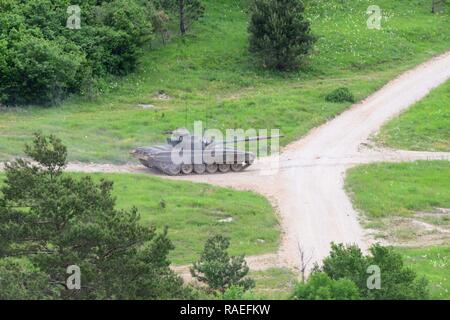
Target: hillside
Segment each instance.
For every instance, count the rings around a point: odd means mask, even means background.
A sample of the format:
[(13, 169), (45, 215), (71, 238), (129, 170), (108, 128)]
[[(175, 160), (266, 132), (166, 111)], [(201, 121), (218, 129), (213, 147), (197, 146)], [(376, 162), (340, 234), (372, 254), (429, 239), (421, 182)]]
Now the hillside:
[[(308, 1), (307, 12), (318, 40), (313, 54), (300, 71), (295, 73), (277, 74), (257, 68), (247, 52), (247, 21), (245, 1), (216, 1), (206, 1), (206, 15), (184, 39), (174, 38), (168, 45), (150, 49), (141, 57), (139, 70), (127, 77), (110, 82), (109, 89), (93, 100), (82, 97), (72, 97), (58, 107), (44, 108), (32, 106), (3, 110), (0, 115), (0, 159), (7, 159), (18, 154), (19, 146), (29, 139), (32, 132), (38, 130), (57, 133), (71, 149), (71, 160), (120, 163), (131, 161), (127, 152), (133, 147), (162, 140), (164, 131), (182, 126), (191, 127), (194, 120), (203, 120), (207, 128), (280, 128), (284, 135), (283, 144), (302, 136), (312, 128), (332, 118), (349, 106), (349, 103), (331, 103), (324, 100), (326, 94), (342, 85), (348, 87), (358, 99), (362, 99), (404, 70), (448, 48), (450, 33), (448, 15), (431, 15), (429, 1), (378, 1), (384, 16), (381, 30), (368, 30), (366, 10), (371, 1), (361, 0), (347, 4), (340, 1)], [(154, 109), (143, 109), (137, 104), (153, 104)], [(170, 99), (161, 99), (157, 92), (164, 92)]]

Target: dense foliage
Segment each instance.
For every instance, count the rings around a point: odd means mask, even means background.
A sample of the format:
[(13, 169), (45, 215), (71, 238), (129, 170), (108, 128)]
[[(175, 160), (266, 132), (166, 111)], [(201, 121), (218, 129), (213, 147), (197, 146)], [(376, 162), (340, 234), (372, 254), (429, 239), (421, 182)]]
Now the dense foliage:
[[(26, 147), (26, 153), (34, 162), (21, 159), (6, 164), (6, 180), (1, 188), (0, 205), (0, 298), (9, 299), (25, 299), (29, 298), (44, 299), (60, 298), (65, 299), (164, 299), (183, 298), (189, 294), (181, 279), (169, 269), (168, 253), (173, 247), (165, 232), (159, 233), (152, 227), (146, 227), (141, 224), (136, 209), (128, 211), (115, 209), (115, 200), (111, 195), (112, 183), (108, 181), (95, 182), (88, 176), (78, 180), (64, 173), (63, 169), (66, 164), (66, 149), (56, 137), (36, 135), (33, 145)], [(80, 267), (81, 283), (80, 290), (67, 287), (68, 266)]]
[(254, 0), (251, 6), (251, 14), (249, 26), (250, 40), (249, 46), (250, 52), (260, 59), (265, 67), (281, 70), (285, 70), (294, 69), (298, 67), (302, 60), (310, 51), (316, 38), (311, 34), (310, 23), (304, 18), (304, 8), (303, 3), (299, 0)]
[[(98, 79), (110, 74), (121, 75), (131, 71), (136, 67), (138, 48), (153, 36), (153, 28), (151, 23), (154, 10), (151, 2), (147, 0), (107, 0), (103, 1), (89, 0), (0, 0), (0, 103), (12, 104), (33, 103), (53, 103), (65, 97), (68, 93), (77, 92), (91, 94), (97, 87)], [(73, 23), (73, 11), (68, 11), (69, 5), (80, 5), (80, 29), (71, 29), (67, 27), (68, 20)]]
[(220, 295), (219, 294), (218, 299), (225, 300), (261, 300), (265, 298), (261, 296), (260, 296), (249, 290), (241, 286), (237, 285), (233, 285), (228, 288)]
[(59, 294), (58, 289), (52, 288), (49, 284), (50, 279), (48, 275), (41, 271), (28, 260), (13, 258), (4, 258), (0, 260), (0, 300), (23, 299), (31, 300), (44, 299), (52, 299), (59, 298)]
[(205, 283), (213, 291), (224, 292), (231, 287), (236, 286), (241, 287), (244, 291), (250, 289), (255, 285), (253, 279), (246, 277), (249, 271), (249, 269), (243, 255), (237, 256), (229, 256), (228, 249), (230, 244), (229, 239), (220, 235), (210, 237), (206, 242), (204, 249), (199, 260), (192, 265), (191, 272), (192, 276), (201, 282)]
[[(363, 299), (391, 299), (395, 300), (412, 299), (426, 299), (429, 297), (428, 284), (425, 278), (419, 278), (413, 270), (404, 266), (402, 256), (389, 247), (384, 247), (377, 244), (371, 246), (369, 255), (365, 256), (359, 248), (355, 245), (347, 246), (340, 244), (333, 244), (330, 255), (323, 260), (323, 264), (320, 268), (316, 266), (314, 272), (324, 272), (330, 279), (335, 280), (346, 279), (351, 281), (359, 288), (359, 293)], [(380, 288), (369, 288), (368, 283), (368, 278), (371, 274), (369, 266), (377, 266), (380, 271)]]
[(326, 274), (322, 272), (316, 272), (311, 275), (306, 283), (300, 283), (296, 285), (293, 296), (293, 299), (304, 300), (356, 300), (360, 299), (360, 294), (357, 286), (350, 279), (343, 278), (336, 280), (332, 279)]

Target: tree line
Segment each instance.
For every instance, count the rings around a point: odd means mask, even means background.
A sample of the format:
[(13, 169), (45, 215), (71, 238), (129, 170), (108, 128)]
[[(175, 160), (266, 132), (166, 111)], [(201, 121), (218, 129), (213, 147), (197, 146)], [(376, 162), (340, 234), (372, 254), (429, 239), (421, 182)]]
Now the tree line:
[[(59, 102), (70, 94), (80, 94), (93, 97), (107, 84), (105, 78), (110, 75), (122, 76), (135, 70), (143, 46), (148, 46), (156, 39), (165, 44), (175, 30), (183, 37), (193, 24), (206, 14), (205, 0), (0, 0), (0, 102), (6, 105), (27, 104), (51, 104)], [(248, 31), (249, 35), (248, 48), (255, 61), (262, 67), (282, 71), (297, 70), (312, 49), (316, 38), (311, 31), (310, 22), (305, 17), (305, 2), (310, 8), (320, 6), (316, 1), (303, 0), (250, 0), (244, 2), (248, 5), (249, 19)], [(68, 27), (68, 8), (75, 5), (79, 7), (80, 28), (76, 29)], [(434, 0), (430, 3), (433, 13), (445, 12), (446, 0)]]
[[(199, 0), (11, 0), (0, 0), (0, 102), (7, 105), (26, 104), (50, 104), (58, 102), (73, 93), (93, 96), (102, 87), (105, 77), (109, 75), (121, 76), (135, 70), (141, 48), (166, 29), (171, 19), (179, 19), (180, 30), (183, 35), (193, 22), (202, 16), (204, 8)], [(77, 21), (78, 27), (71, 26)], [(71, 11), (74, 7), (79, 9)]]
[[(0, 0), (0, 103), (7, 105), (36, 104), (51, 104), (58, 103), (71, 94), (79, 94), (91, 97), (97, 95), (106, 84), (108, 76), (122, 76), (135, 70), (143, 47), (149, 47), (152, 41), (158, 40), (165, 44), (175, 30), (183, 37), (195, 22), (205, 15), (205, 4), (199, 0)], [(295, 69), (299, 64), (303, 56), (307, 55), (314, 41), (314, 37), (310, 35), (309, 23), (303, 17), (304, 8), (300, 0), (255, 0), (250, 3), (249, 49), (261, 62), (261, 66), (282, 70)]]

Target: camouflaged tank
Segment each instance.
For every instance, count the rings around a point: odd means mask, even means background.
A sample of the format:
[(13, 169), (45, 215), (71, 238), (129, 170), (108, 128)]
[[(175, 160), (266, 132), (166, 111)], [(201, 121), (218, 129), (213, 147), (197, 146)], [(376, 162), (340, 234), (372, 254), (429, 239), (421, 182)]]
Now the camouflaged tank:
[(250, 152), (241, 151), (236, 148), (229, 148), (225, 146), (232, 143), (254, 141), (270, 139), (275, 137), (253, 137), (242, 139), (236, 139), (229, 141), (222, 141), (206, 140), (201, 137), (191, 135), (187, 129), (176, 129), (167, 140), (167, 144), (136, 148), (130, 153), (141, 162), (145, 166), (149, 168), (156, 168), (168, 175), (213, 173), (220, 172), (225, 173), (231, 171), (238, 172), (250, 166), (254, 161), (256, 157), (254, 153)]

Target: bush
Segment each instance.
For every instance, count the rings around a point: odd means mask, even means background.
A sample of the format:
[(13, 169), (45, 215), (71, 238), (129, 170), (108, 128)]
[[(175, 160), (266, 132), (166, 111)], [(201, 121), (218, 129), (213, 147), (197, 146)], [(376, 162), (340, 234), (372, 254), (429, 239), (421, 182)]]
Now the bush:
[(311, 35), (310, 24), (303, 16), (304, 11), (304, 7), (301, 1), (297, 0), (254, 0), (251, 6), (251, 16), (248, 30), (250, 34), (249, 47), (250, 52), (260, 59), (265, 67), (283, 70), (296, 69), (312, 48), (315, 38)]
[[(330, 255), (323, 260), (323, 266), (320, 268), (316, 266), (314, 272), (323, 272), (329, 276), (332, 280), (349, 279), (359, 288), (360, 296), (365, 299), (426, 299), (429, 297), (428, 284), (425, 278), (419, 278), (413, 270), (404, 266), (403, 260), (401, 255), (395, 252), (393, 248), (381, 246), (377, 244), (370, 246), (370, 255), (364, 256), (359, 248), (355, 246), (345, 246), (341, 244), (333, 244)], [(380, 268), (381, 284), (380, 289), (369, 289), (367, 285), (368, 273), (368, 267), (374, 265)]]
[(85, 56), (78, 48), (62, 40), (51, 41), (46, 39), (28, 34), (24, 34), (8, 47), (10, 48), (5, 51), (4, 60), (5, 66), (0, 66), (1, 70), (0, 79), (0, 92), (9, 103), (25, 103), (31, 101), (35, 103), (56, 102), (63, 98), (66, 93), (71, 91), (76, 88), (83, 68), (86, 62)]
[(326, 101), (331, 102), (338, 103), (345, 102), (349, 102), (353, 103), (356, 101), (354, 96), (349, 89), (345, 87), (341, 87), (341, 88), (336, 89), (331, 92), (325, 97)]
[(201, 282), (206, 283), (211, 290), (215, 291), (224, 292), (229, 288), (233, 286), (237, 286), (241, 287), (245, 290), (251, 289), (255, 286), (253, 279), (247, 278), (246, 277), (249, 271), (249, 269), (243, 255), (237, 256), (229, 256), (227, 251), (229, 247), (230, 243), (228, 238), (218, 235), (211, 237), (206, 241), (204, 249), (199, 260), (192, 265), (191, 272), (192, 276)]
[(262, 300), (262, 298), (257, 296), (251, 291), (247, 290), (241, 286), (231, 286), (225, 290), (220, 297), (223, 300)]
[(360, 299), (360, 294), (358, 288), (355, 283), (348, 279), (343, 278), (336, 280), (331, 279), (328, 275), (322, 272), (316, 272), (311, 275), (306, 283), (300, 283), (296, 285), (293, 296), (292, 298), (298, 300), (355, 300)]

